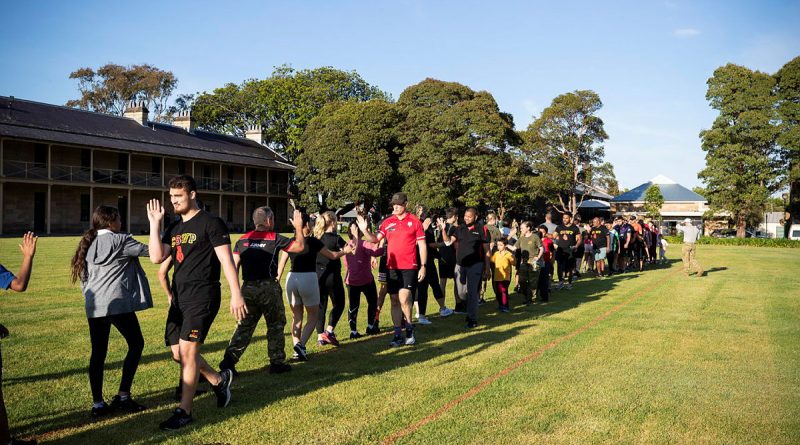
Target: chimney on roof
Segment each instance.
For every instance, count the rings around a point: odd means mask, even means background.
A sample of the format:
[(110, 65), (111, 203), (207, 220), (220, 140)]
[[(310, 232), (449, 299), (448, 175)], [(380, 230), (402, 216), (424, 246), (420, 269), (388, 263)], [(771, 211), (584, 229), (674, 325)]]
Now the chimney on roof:
[(260, 144), (263, 144), (262, 128), (260, 124), (255, 124), (257, 125), (252, 125), (248, 126), (245, 133), (245, 137), (250, 140), (252, 140)]
[(195, 127), (195, 123), (191, 116), (191, 112), (192, 111), (188, 110), (178, 112), (173, 121), (173, 125), (182, 128), (186, 131), (190, 133), (194, 133)]
[(145, 105), (145, 101), (130, 101), (124, 112), (123, 116), (127, 118), (132, 119), (138, 123), (143, 126), (147, 126), (148, 122), (148, 114), (149, 112)]

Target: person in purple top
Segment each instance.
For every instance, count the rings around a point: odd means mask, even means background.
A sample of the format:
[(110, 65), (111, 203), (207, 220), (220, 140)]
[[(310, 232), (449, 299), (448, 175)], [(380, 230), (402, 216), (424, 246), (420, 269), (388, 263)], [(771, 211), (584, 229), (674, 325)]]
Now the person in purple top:
[(346, 269), (345, 283), (348, 289), (349, 301), (348, 319), (351, 332), (349, 338), (353, 339), (362, 337), (357, 328), (357, 317), (360, 304), (360, 297), (363, 292), (367, 302), (367, 319), (369, 323), (365, 332), (369, 335), (376, 335), (379, 331), (374, 321), (377, 308), (377, 290), (372, 271), (372, 259), (382, 256), (385, 250), (385, 246), (380, 247), (373, 243), (367, 242), (362, 239), (363, 234), (358, 227), (355, 221), (350, 223), (348, 231), (351, 238), (346, 245), (355, 250), (353, 254), (344, 257)]
[[(28, 232), (23, 235), (22, 243), (19, 246), (23, 257), (21, 266), (16, 276), (10, 271), (0, 264), (0, 287), (4, 290), (10, 289), (17, 292), (22, 292), (26, 291), (29, 281), (32, 269), (33, 260), (36, 249), (37, 238), (32, 232)], [(27, 441), (11, 437), (9, 429), (7, 413), (5, 407), (2, 389), (2, 355), (0, 352), (0, 443), (5, 444), (17, 445), (36, 444), (36, 440)], [(9, 332), (4, 325), (0, 325), (0, 338), (4, 338), (8, 336)]]

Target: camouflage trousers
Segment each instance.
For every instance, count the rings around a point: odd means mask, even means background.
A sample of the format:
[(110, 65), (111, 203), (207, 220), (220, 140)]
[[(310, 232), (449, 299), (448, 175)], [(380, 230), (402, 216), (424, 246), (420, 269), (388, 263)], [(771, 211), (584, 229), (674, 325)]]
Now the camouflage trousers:
[(284, 328), (286, 324), (285, 310), (282, 291), (279, 283), (271, 280), (261, 280), (259, 281), (245, 281), (241, 288), (242, 293), (248, 312), (245, 318), (239, 322), (225, 352), (225, 359), (230, 361), (234, 364), (238, 362), (250, 343), (254, 332), (263, 315), (267, 325), (267, 352), (271, 364), (279, 364), (285, 361), (285, 345)]
[(517, 272), (519, 280), (520, 292), (523, 297), (523, 303), (530, 303), (538, 296), (538, 281), (540, 272), (538, 268), (526, 263), (521, 263)]

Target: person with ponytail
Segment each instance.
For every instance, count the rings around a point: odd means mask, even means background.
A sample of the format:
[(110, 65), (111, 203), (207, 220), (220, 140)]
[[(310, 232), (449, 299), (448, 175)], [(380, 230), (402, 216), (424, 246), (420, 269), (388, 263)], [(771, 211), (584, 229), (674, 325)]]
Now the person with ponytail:
[[(138, 256), (149, 256), (148, 246), (133, 239), (130, 234), (120, 234), (121, 220), (118, 209), (102, 205), (93, 210), (92, 225), (82, 236), (72, 261), (71, 276), (73, 284), (80, 281), (85, 302), (91, 345), (91, 354), (89, 366), (89, 378), (93, 401), (91, 412), (93, 418), (101, 417), (114, 411), (137, 412), (147, 408), (133, 400), (130, 391), (141, 357), (144, 346), (144, 341), (136, 312), (153, 307), (152, 297), (146, 276), (139, 262)], [(115, 327), (127, 342), (128, 352), (123, 363), (122, 376), (118, 392), (109, 404), (103, 400), (103, 374), (111, 326)]]
[[(341, 260), (337, 258), (333, 260), (322, 254), (317, 254), (317, 271), (320, 294), (320, 315), (317, 321), (318, 344), (339, 346), (339, 342), (334, 333), (335, 328), (345, 309), (345, 292), (341, 274)], [(330, 252), (343, 256), (342, 250), (347, 243), (337, 234), (337, 218), (333, 212), (328, 211), (319, 215), (315, 223), (313, 233)], [(325, 323), (325, 315), (327, 308), (328, 296), (332, 300), (332, 305), (327, 325)]]

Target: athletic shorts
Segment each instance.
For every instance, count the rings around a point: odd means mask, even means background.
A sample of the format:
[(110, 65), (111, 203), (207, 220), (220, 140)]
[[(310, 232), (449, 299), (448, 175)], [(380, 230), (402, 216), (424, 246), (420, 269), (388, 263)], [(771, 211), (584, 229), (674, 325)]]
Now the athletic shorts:
[(381, 283), (387, 283), (387, 259), (385, 255), (382, 255), (379, 260), (378, 275), (377, 280)]
[(607, 250), (605, 247), (596, 248), (596, 249), (594, 253), (594, 260), (597, 261), (605, 260), (607, 256)]
[(449, 263), (440, 259), (439, 262), (439, 278), (447, 278), (451, 279), (455, 278), (455, 263)]
[(387, 280), (387, 289), (389, 294), (397, 294), (400, 289), (407, 289), (414, 293), (416, 289), (417, 285), (418, 270), (414, 269), (409, 269), (399, 270), (393, 269), (388, 271)]
[(320, 296), (318, 280), (316, 272), (290, 272), (287, 277), (286, 286), (286, 291), (287, 300), (290, 306), (303, 306), (310, 307), (320, 305)]
[(221, 298), (218, 287), (216, 292), (206, 293), (204, 298), (197, 298), (194, 294), (192, 299), (187, 298), (183, 302), (176, 293), (169, 308), (165, 331), (165, 342), (167, 346), (178, 345), (180, 340), (203, 343), (220, 308)]

